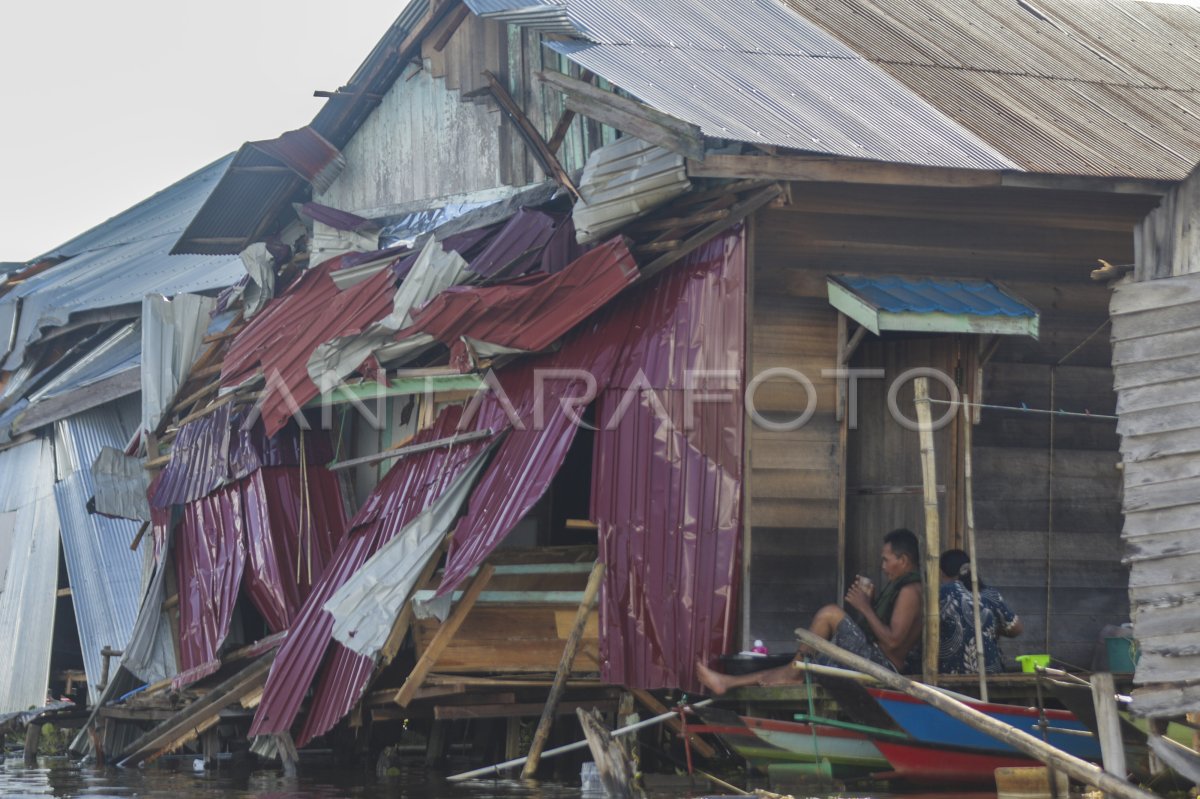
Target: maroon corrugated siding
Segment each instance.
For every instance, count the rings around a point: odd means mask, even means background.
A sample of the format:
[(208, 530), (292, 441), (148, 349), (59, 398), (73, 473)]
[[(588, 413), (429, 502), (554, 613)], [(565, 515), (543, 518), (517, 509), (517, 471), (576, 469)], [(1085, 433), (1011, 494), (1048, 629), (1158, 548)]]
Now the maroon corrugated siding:
[[(731, 642), (737, 601), (742, 475), (745, 266), (744, 242), (740, 232), (714, 240), (665, 274), (618, 310), (630, 333), (612, 381), (599, 399), (592, 490), (593, 518), (599, 525), (600, 553), (607, 566), (601, 593), (601, 677), (606, 682), (647, 689), (672, 688), (697, 689), (692, 664), (726, 652)], [(696, 401), (691, 430), (686, 423), (685, 372), (699, 369), (732, 371), (738, 377), (703, 383), (706, 393), (729, 392), (729, 402)], [(656, 390), (627, 395), (625, 388), (647, 383)]]
[(294, 410), (318, 396), (318, 388), (308, 374), (307, 365), (309, 358), (319, 345), (333, 339), (358, 333), (388, 314), (392, 309), (396, 276), (391, 269), (384, 269), (368, 279), (340, 292), (329, 275), (340, 266), (340, 258), (334, 258), (309, 271), (281, 297), (275, 299), (238, 334), (225, 356), (222, 369), (221, 384), (226, 387), (237, 385), (260, 372), (267, 377), (266, 395), (259, 403), (267, 434), (273, 435), (286, 424)]
[(469, 266), (471, 271), (485, 278), (508, 278), (523, 275), (541, 263), (543, 251), (559, 229), (566, 223), (568, 217), (550, 214), (540, 210), (521, 208), (490, 241), (484, 250), (472, 259)]
[[(242, 481), (247, 557), (244, 578), (247, 593), (273, 632), (286, 631), (344, 538), (346, 524), (340, 487), (337, 476), (323, 467), (309, 466), (306, 481), (299, 468), (269, 467), (261, 469)], [(307, 491), (307, 510), (303, 500)]]
[[(345, 521), (340, 488), (336, 476), (321, 466), (308, 466), (307, 481), (296, 467), (267, 467), (183, 506), (175, 551), (180, 601), (180, 635), (181, 669), (197, 679), (218, 666), (217, 655), (228, 634), (240, 586), (244, 585), (250, 598), (274, 633), (286, 630), (345, 535)], [(308, 510), (302, 508), (304, 485), (308, 493)]]
[(218, 666), (217, 654), (229, 631), (245, 564), (244, 523), (239, 485), (231, 484), (205, 497), (186, 504), (177, 531), (176, 545), (174, 549), (180, 600), (179, 609), (180, 669), (184, 672), (194, 672), (196, 678)]
[[(578, 429), (571, 415), (564, 411), (564, 403), (575, 407), (574, 416), (580, 416), (588, 402), (590, 386), (582, 379), (561, 375), (556, 379), (548, 379), (549, 370), (585, 370), (594, 377), (596, 390), (603, 389), (608, 383), (620, 345), (628, 331), (613, 323), (606, 313), (569, 335), (557, 353), (524, 359), (504, 369), (498, 376), (499, 383), (525, 428), (509, 430), (473, 492), (466, 513), (455, 528), (438, 594), (442, 595), (454, 589), (477, 566), (482, 563), (542, 497), (564, 461)], [(542, 394), (541, 422), (534, 408), (539, 389)], [(537, 374), (543, 374), (542, 385), (537, 384)]]
[(487, 287), (454, 287), (441, 292), (417, 313), (412, 326), (398, 334), (399, 339), (418, 331), (425, 331), (449, 346), (464, 336), (498, 345), (530, 351), (543, 350), (638, 279), (636, 263), (624, 240), (618, 237), (596, 247), (561, 271), (551, 275), (538, 274)]
[[(359, 699), (374, 666), (372, 661), (332, 641), (332, 617), (322, 606), (365, 562), (450, 485), (472, 459), (491, 441), (482, 439), (453, 447), (443, 447), (401, 459), (391, 468), (350, 523), (350, 530), (328, 569), (302, 607), (272, 667), (250, 736), (290, 730), (308, 691), (320, 671), (320, 678), (305, 724), (296, 740), (299, 746), (331, 729)], [(442, 412), (432, 427), (415, 438), (413, 444), (448, 437), (457, 432), (463, 409), (453, 405)], [(485, 401), (467, 428), (473, 430), (489, 428), (498, 431), (507, 424), (493, 402)]]

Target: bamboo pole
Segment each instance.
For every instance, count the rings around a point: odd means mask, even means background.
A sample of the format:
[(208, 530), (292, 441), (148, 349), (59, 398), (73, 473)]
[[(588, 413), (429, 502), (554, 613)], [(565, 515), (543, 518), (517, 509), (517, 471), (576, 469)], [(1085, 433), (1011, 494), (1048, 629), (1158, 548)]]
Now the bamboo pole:
[(795, 632), (800, 643), (806, 644), (819, 653), (873, 677), (889, 687), (907, 694), (1018, 750), (1031, 757), (1060, 769), (1076, 780), (1093, 786), (1118, 799), (1159, 799), (1156, 795), (1105, 772), (1101, 768), (1069, 754), (1025, 732), (991, 717), (947, 695), (931, 686), (918, 683), (841, 648), (803, 628), (798, 628)]
[(927, 378), (919, 377), (914, 380), (915, 407), (918, 419), (925, 519), (925, 567), (924, 571), (925, 589), (925, 614), (923, 660), (923, 680), (928, 683), (935, 683), (938, 673), (939, 635), (939, 572), (940, 522), (937, 497), (937, 480), (935, 454), (929, 391)]
[[(987, 668), (981, 623), (981, 608), (980, 599), (978, 555), (973, 507), (972, 436), (972, 415), (968, 412), (960, 415), (960, 422), (963, 426), (964, 471), (965, 493), (965, 513), (968, 553), (971, 570), (975, 642), (979, 672), (979, 687), (981, 701), (988, 702)], [(963, 408), (970, 408), (970, 396), (965, 394)]]
[(569, 674), (592, 607), (600, 590), (605, 567), (603, 562), (597, 561), (593, 567), (570, 632), (550, 691), (529, 750), (528, 758), (522, 772), (522, 778), (527, 779), (532, 778), (538, 767), (541, 755), (556, 715), (557, 706), (564, 691)]
[[(502, 771), (523, 765), (527, 758), (522, 757), (470, 771), (452, 775), (446, 778), (448, 782), (459, 782), (487, 775), (499, 775)], [(629, 734), (648, 727), (660, 724), (669, 719), (678, 717), (678, 712), (673, 710), (613, 731), (610, 736), (615, 737)], [(583, 740), (544, 751), (541, 757), (545, 759), (588, 747), (588, 742)], [(695, 708), (704, 707), (712, 704), (714, 700), (710, 698), (691, 703), (690, 707)]]

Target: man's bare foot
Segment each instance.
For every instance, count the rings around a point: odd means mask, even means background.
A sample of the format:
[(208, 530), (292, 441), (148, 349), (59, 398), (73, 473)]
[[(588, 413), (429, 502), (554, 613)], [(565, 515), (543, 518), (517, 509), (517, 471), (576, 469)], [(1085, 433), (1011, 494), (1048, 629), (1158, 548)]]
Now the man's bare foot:
[(725, 682), (725, 676), (714, 671), (701, 662), (696, 661), (696, 671), (699, 681), (709, 690), (712, 695), (717, 696), (723, 695), (727, 689)]

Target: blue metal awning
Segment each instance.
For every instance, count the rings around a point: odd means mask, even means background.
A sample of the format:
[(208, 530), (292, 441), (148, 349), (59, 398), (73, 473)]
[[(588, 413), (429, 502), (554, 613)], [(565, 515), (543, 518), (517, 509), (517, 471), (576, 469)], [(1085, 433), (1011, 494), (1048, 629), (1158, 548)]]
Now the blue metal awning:
[(1039, 310), (992, 281), (926, 277), (839, 275), (830, 277), (827, 282), (829, 299), (836, 308), (876, 334), (884, 330), (919, 332), (965, 333), (1038, 336)]

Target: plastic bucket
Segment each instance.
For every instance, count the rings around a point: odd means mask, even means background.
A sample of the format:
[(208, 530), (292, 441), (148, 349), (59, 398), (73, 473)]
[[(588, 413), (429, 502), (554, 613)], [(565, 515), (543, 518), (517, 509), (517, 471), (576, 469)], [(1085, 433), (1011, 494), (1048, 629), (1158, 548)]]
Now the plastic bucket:
[(1115, 673), (1130, 673), (1134, 672), (1140, 653), (1136, 639), (1121, 637), (1107, 637), (1105, 641), (1109, 671)]
[(1023, 673), (1033, 673), (1039, 668), (1045, 668), (1049, 665), (1050, 659), (1050, 654), (1026, 654), (1015, 657), (1021, 665)]

